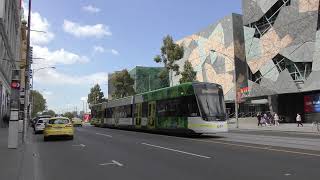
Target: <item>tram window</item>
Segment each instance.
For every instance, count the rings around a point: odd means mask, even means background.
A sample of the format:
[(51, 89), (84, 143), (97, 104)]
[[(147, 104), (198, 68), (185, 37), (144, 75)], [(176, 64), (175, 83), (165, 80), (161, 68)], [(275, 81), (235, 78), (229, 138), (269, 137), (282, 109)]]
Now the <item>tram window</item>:
[(134, 117), (137, 117), (138, 115), (138, 107), (139, 105), (138, 104), (134, 104)]
[(156, 109), (157, 107), (156, 111), (158, 116), (165, 116), (166, 111), (167, 113), (166, 107), (167, 109), (167, 104), (162, 102), (157, 102), (157, 106)]
[(200, 116), (199, 110), (196, 100), (195, 96), (188, 96), (183, 103), (184, 104), (187, 106), (185, 107), (187, 110), (187, 114), (189, 117), (193, 117)]
[(148, 111), (148, 103), (147, 102), (143, 102), (142, 105), (142, 117), (147, 117)]
[(151, 104), (148, 104), (148, 117), (151, 116)]
[(125, 106), (124, 107), (125, 117), (128, 118), (132, 117), (132, 106), (131, 105), (127, 105)]
[(164, 100), (158, 101), (157, 104), (157, 115), (161, 117), (172, 117), (176, 116), (187, 117), (193, 117), (200, 116), (200, 115), (197, 103), (195, 97), (196, 96), (188, 96), (186, 97), (182, 97), (174, 99)]

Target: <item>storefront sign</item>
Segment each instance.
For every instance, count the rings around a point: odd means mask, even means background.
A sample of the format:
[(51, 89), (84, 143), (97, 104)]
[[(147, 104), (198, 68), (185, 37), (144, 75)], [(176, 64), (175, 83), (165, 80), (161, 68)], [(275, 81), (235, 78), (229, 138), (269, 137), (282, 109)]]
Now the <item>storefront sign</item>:
[(304, 96), (304, 109), (305, 113), (320, 113), (320, 94), (315, 94), (313, 95), (308, 95)]

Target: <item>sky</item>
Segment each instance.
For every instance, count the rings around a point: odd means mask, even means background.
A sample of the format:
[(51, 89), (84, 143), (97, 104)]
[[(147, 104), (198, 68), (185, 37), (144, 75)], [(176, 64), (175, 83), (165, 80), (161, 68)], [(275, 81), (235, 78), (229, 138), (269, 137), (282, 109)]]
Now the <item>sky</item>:
[[(34, 59), (32, 67), (34, 71), (34, 89), (40, 91), (46, 99), (48, 108), (60, 113), (73, 110), (83, 110), (83, 102), (86, 98), (92, 86), (98, 82), (103, 92), (107, 97), (107, 85), (108, 79), (107, 74), (125, 68), (130, 70), (136, 66), (162, 66), (153, 61), (153, 57), (159, 53), (163, 37), (168, 34), (176, 40), (195, 33), (214, 23), (232, 13), (241, 13), (241, 0), (199, 0), (195, 1), (179, 0), (32, 0), (32, 18), (31, 29), (36, 31), (31, 32), (31, 43), (33, 47), (33, 57), (42, 59)], [(27, 14), (26, 6), (29, 0), (24, 0), (25, 14)], [(44, 67), (56, 67), (44, 69), (38, 70)]]

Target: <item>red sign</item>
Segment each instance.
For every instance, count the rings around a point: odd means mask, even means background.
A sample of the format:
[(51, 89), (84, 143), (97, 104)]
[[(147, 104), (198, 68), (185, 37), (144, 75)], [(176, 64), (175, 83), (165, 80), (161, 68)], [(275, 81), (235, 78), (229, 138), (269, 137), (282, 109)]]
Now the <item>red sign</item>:
[(91, 119), (91, 114), (84, 114), (83, 117), (83, 121), (85, 122), (89, 122)]
[(16, 89), (20, 89), (20, 83), (16, 81), (13, 81), (11, 84), (11, 88)]
[(308, 95), (304, 96), (304, 109), (305, 113), (319, 113), (320, 111), (320, 94), (316, 94), (312, 95)]
[(246, 95), (249, 94), (249, 87), (243, 87), (245, 88), (240, 88), (240, 91), (241, 93)]

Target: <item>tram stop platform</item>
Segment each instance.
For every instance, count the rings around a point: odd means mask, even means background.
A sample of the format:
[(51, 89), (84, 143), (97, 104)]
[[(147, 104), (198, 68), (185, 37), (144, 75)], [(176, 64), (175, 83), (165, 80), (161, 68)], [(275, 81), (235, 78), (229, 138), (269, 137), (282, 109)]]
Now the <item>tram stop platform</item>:
[(281, 123), (281, 121), (279, 126), (270, 125), (266, 126), (265, 125), (261, 126), (258, 126), (258, 121), (256, 117), (252, 117), (254, 118), (240, 118), (238, 119), (239, 123), (239, 127), (237, 129), (237, 125), (236, 120), (237, 119), (233, 118), (228, 121), (229, 129), (232, 130), (236, 129), (239, 130), (247, 130), (266, 131), (273, 131), (288, 132), (307, 133), (319, 133), (320, 135), (320, 132), (317, 131), (317, 127), (313, 124), (309, 123), (305, 123), (304, 122), (303, 127), (297, 127), (297, 124), (295, 123)]

